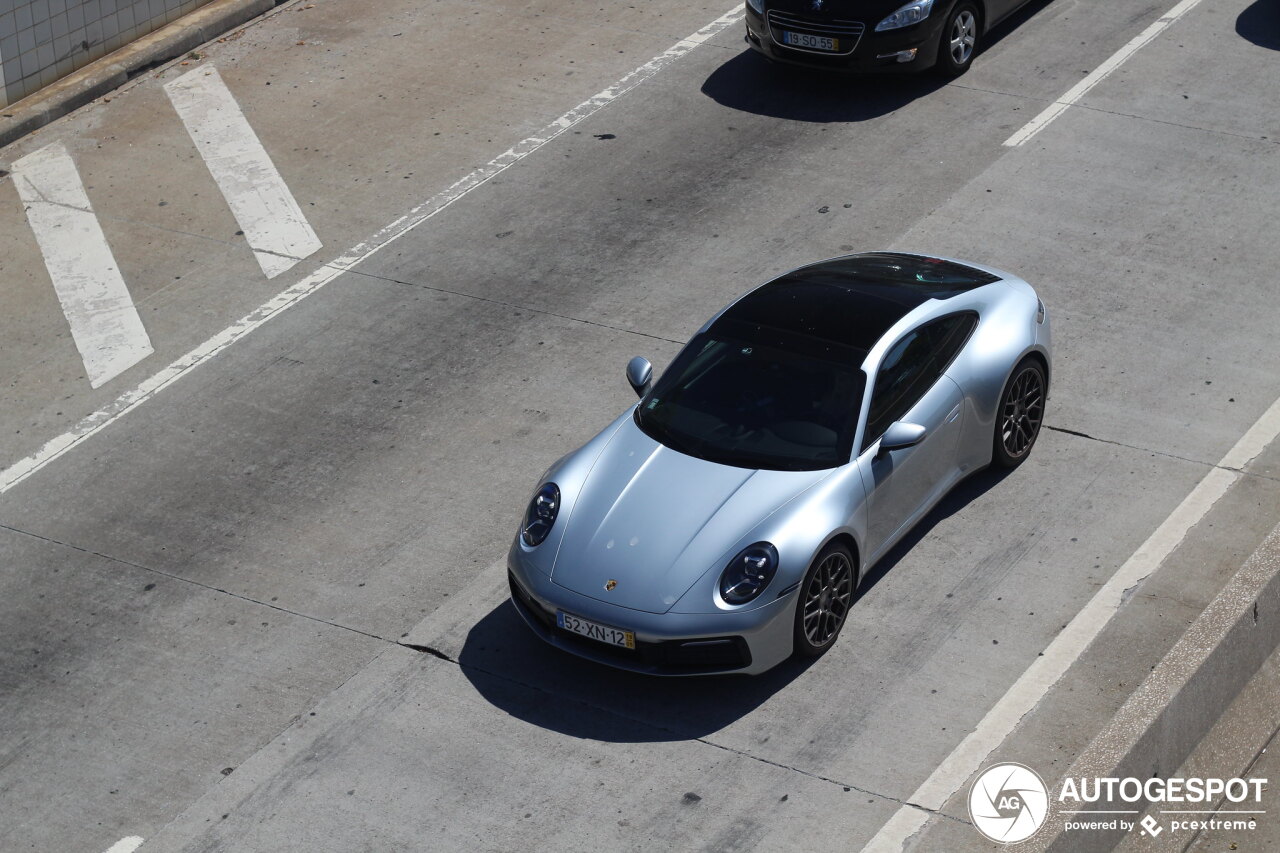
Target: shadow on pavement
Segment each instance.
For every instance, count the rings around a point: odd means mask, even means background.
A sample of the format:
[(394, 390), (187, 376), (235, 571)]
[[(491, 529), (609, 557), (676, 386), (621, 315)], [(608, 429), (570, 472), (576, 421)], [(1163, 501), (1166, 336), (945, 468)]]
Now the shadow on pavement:
[(1239, 15), (1236, 22), (1236, 33), (1256, 45), (1275, 50), (1280, 50), (1280, 3), (1275, 0), (1257, 0)]
[(859, 598), (876, 585), (892, 568), (940, 523), (997, 485), (1013, 472), (992, 467), (979, 471), (961, 482), (945, 497), (901, 540), (879, 561), (863, 579), (859, 589)]
[[(679, 741), (703, 737), (731, 725), (803, 675), (813, 661), (793, 659), (760, 676), (660, 678), (621, 671), (575, 657), (543, 643), (528, 629), (510, 601), (504, 601), (470, 629), (458, 659), (463, 673), (484, 699), (512, 716), (539, 727), (580, 738), (622, 743)], [(988, 469), (963, 481), (908, 534), (866, 577), (859, 592), (864, 593), (888, 573), (935, 526), (1002, 481), (1009, 472)]]
[(774, 65), (753, 51), (745, 50), (716, 69), (703, 84), (701, 91), (719, 104), (740, 111), (776, 118), (815, 123), (847, 123), (871, 120), (893, 112), (941, 87), (945, 81), (935, 75), (847, 76)]
[(545, 644), (529, 630), (508, 600), (483, 617), (469, 632), (458, 661), (465, 676), (485, 699), (501, 710), (532, 725), (580, 738), (622, 743), (680, 741), (702, 737), (719, 730), (747, 714), (804, 673), (812, 661), (788, 661), (763, 675), (679, 678), (659, 678), (617, 670), (575, 657)]

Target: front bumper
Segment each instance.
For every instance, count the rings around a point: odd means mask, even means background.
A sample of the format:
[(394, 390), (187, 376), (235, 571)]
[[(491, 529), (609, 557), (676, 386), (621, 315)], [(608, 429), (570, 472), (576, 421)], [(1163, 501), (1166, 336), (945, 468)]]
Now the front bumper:
[[(942, 14), (935, 13), (918, 25), (883, 32), (874, 32), (875, 21), (862, 22), (866, 25), (851, 52), (833, 54), (797, 49), (781, 44), (781, 27), (775, 27), (763, 16), (746, 3), (746, 41), (750, 47), (774, 61), (791, 65), (842, 73), (905, 73), (923, 71), (934, 66), (944, 24)], [(787, 13), (791, 20), (807, 19), (807, 23), (798, 24), (791, 30), (819, 34), (826, 32), (822, 17)], [(898, 61), (902, 52), (915, 50), (915, 55), (909, 62)]]
[[(529, 627), (547, 643), (578, 656), (618, 668), (651, 675), (678, 676), (737, 673), (757, 675), (775, 666), (792, 655), (795, 592), (753, 610), (702, 614), (671, 613), (657, 614), (611, 605), (561, 587), (537, 569), (525, 565), (523, 550), (516, 544), (509, 553), (508, 566), (513, 604)], [(555, 612), (559, 609), (593, 621), (635, 632), (636, 650), (614, 647), (557, 628)]]

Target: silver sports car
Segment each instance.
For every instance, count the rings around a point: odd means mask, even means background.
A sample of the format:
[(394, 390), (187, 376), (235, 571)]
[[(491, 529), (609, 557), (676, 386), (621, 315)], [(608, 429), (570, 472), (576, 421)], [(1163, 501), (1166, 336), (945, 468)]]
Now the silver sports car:
[(1012, 469), (1028, 457), (1042, 423), (1051, 365), (1049, 318), (1031, 286), (1015, 276), (977, 264), (911, 254), (866, 252), (801, 267), (758, 287), (718, 313), (697, 332), (655, 384), (646, 359), (632, 359), (626, 377), (642, 399), (590, 441), (554, 464), (540, 479), (508, 557), (512, 602), (536, 634), (563, 650), (619, 668), (668, 675), (765, 671), (792, 655), (818, 656), (835, 643), (864, 574), (963, 477), (990, 464)]

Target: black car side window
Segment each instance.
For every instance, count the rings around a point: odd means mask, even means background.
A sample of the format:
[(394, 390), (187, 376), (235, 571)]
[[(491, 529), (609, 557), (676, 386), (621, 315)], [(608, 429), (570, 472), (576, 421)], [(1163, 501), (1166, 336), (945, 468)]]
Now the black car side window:
[(934, 356), (939, 368), (939, 373), (944, 372), (968, 339), (978, 321), (977, 313), (965, 312), (943, 318), (928, 326), (934, 341)]
[(875, 380), (863, 446), (863, 451), (881, 437), (890, 424), (902, 417), (920, 400), (942, 374), (968, 338), (977, 321), (976, 314), (962, 313), (942, 318), (910, 332), (891, 348), (884, 358)]

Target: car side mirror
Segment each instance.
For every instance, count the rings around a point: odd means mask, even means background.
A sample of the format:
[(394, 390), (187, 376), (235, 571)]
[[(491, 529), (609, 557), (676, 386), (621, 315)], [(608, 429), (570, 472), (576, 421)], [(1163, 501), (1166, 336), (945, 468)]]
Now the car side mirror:
[(643, 397), (650, 388), (652, 381), (652, 365), (646, 358), (638, 356), (631, 359), (626, 368), (626, 379), (638, 396)]
[(907, 448), (918, 444), (926, 437), (927, 431), (925, 427), (907, 422), (894, 421), (886, 430), (880, 441), (879, 448), (876, 455), (881, 456), (893, 450)]

